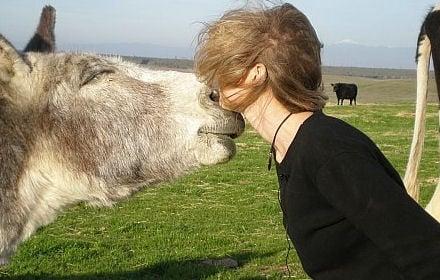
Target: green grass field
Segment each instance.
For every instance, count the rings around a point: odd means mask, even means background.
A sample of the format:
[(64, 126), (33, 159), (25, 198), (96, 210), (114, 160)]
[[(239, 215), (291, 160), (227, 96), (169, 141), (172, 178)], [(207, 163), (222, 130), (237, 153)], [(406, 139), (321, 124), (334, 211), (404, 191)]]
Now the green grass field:
[[(53, 223), (41, 229), (20, 247), (9, 266), (0, 269), (0, 279), (250, 279), (279, 279), (287, 276), (285, 264), (287, 244), (277, 197), (278, 189), (275, 173), (266, 170), (268, 145), (249, 127), (241, 138), (237, 139), (238, 155), (229, 163), (199, 170), (175, 182), (144, 190), (133, 197), (110, 208), (95, 208), (79, 205), (65, 212)], [(373, 93), (372, 88), (385, 92), (390, 90), (403, 91), (395, 103), (393, 98), (380, 100), (380, 104), (364, 104), (372, 102), (364, 99), (357, 107), (334, 106), (334, 96), (325, 111), (329, 115), (337, 116), (362, 130), (375, 141), (399, 172), (403, 175), (412, 134), (414, 103), (404, 103), (411, 98), (406, 80), (395, 80), (375, 81), (365, 78), (356, 78), (362, 85), (359, 91)], [(426, 204), (434, 188), (439, 172), (437, 105), (431, 104), (429, 108), (425, 149), (421, 166), (422, 204)], [(294, 250), (292, 250), (288, 261), (292, 279), (308, 279), (302, 269)], [(204, 264), (203, 260), (223, 259), (228, 257), (238, 260), (238, 268), (231, 268)], [(334, 81), (349, 80), (349, 77), (326, 76), (326, 85)], [(391, 83), (389, 89), (381, 83)]]

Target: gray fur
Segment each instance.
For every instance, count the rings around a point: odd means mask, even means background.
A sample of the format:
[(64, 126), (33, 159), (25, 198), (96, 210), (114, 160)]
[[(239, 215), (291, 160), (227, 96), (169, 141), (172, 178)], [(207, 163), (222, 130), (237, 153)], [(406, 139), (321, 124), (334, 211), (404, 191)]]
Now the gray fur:
[(147, 70), (126, 62), (86, 54), (40, 53), (33, 52), (22, 55), (0, 34), (0, 264), (4, 264), (20, 243), (31, 235), (39, 227), (50, 223), (62, 209), (81, 201), (94, 205), (110, 205), (143, 187), (170, 180), (202, 165), (210, 165), (227, 161), (236, 153), (232, 137), (242, 134), (244, 127), (243, 118), (238, 114), (221, 109), (217, 101), (209, 99), (210, 91), (196, 80), (193, 74)]

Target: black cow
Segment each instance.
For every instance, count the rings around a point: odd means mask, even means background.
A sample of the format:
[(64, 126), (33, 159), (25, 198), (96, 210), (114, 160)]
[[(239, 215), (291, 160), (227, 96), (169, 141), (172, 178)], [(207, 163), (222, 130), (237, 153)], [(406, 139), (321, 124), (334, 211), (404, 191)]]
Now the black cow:
[(355, 84), (341, 83), (330, 84), (333, 88), (333, 90), (336, 94), (338, 100), (338, 104), (343, 105), (343, 100), (345, 99), (349, 99), (350, 101), (350, 105), (352, 105), (352, 101), (354, 100), (354, 104), (356, 105), (356, 99), (358, 91), (357, 85)]

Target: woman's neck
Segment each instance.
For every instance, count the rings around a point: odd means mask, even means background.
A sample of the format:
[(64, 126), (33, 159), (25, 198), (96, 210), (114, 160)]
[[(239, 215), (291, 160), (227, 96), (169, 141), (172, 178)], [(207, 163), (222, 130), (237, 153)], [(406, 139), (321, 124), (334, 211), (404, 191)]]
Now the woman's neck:
[[(245, 110), (244, 115), (245, 117), (252, 126), (267, 142), (272, 143), (276, 132), (281, 123), (290, 113), (273, 95), (269, 90), (261, 95), (258, 99)], [(282, 124), (276, 136), (274, 146), (276, 153), (276, 158), (278, 162), (282, 161), (300, 126), (307, 118), (313, 114), (312, 112), (302, 112), (293, 114)]]

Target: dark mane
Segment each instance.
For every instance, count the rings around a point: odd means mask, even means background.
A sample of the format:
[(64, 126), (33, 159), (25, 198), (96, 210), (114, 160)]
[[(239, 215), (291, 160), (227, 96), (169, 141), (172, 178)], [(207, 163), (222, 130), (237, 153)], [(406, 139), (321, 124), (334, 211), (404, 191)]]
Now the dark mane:
[(35, 33), (27, 45), (24, 49), (24, 52), (40, 52), (47, 53), (55, 51), (55, 35), (54, 31), (55, 27), (56, 9), (51, 6), (45, 6), (42, 11), (39, 24)]
[(415, 59), (416, 65), (418, 62), (418, 60), (420, 55), (419, 50), (421, 42), (423, 41), (426, 35), (425, 25), (427, 17), (429, 16), (434, 9), (434, 6), (431, 6), (428, 11), (425, 17), (424, 18), (423, 25), (422, 23), (421, 28), (418, 36), (416, 52)]

